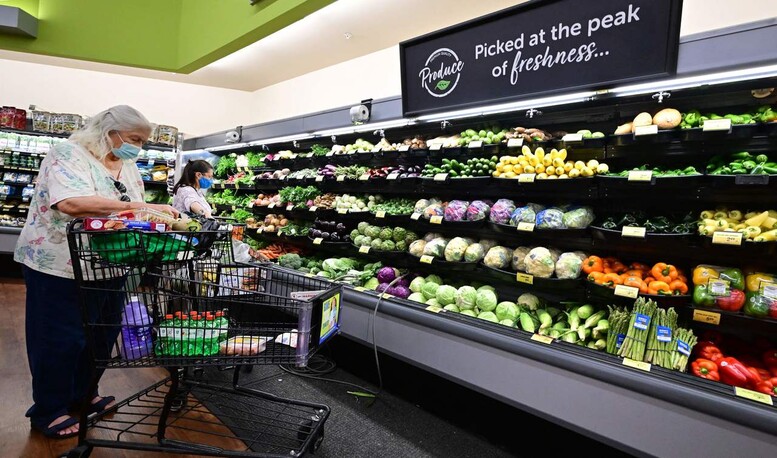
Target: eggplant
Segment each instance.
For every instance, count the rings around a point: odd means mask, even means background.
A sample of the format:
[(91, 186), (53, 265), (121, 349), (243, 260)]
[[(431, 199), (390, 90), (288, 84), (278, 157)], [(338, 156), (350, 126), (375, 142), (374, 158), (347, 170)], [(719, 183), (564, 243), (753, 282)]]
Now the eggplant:
[(336, 228), (339, 232), (345, 231), (346, 227), (343, 223), (337, 223)]
[(323, 240), (328, 240), (330, 237), (330, 232), (324, 231), (322, 231), (318, 237), (325, 239)]
[(332, 233), (329, 238), (330, 240), (331, 241), (336, 242), (340, 241), (340, 236), (336, 233)]
[(320, 230), (316, 229), (312, 229), (311, 232), (313, 238), (318, 238), (322, 236), (322, 232)]

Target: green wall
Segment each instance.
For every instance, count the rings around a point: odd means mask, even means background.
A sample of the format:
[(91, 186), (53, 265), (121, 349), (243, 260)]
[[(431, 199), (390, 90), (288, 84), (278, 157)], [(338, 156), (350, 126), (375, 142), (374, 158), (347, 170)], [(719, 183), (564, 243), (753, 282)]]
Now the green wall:
[(329, 4), (335, 0), (262, 0), (252, 7), (247, 0), (5, 0), (0, 4), (18, 7), (39, 18), (39, 31), (36, 39), (11, 35), (0, 35), (0, 49), (183, 73), (189, 73), (250, 44), (280, 29)]

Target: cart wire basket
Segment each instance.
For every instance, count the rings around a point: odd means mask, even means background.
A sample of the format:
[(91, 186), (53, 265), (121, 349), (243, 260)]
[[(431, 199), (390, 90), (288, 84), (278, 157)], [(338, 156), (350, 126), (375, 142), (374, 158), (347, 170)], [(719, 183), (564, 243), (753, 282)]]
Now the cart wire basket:
[[(319, 278), (287, 271), (268, 264), (248, 264), (234, 261), (231, 228), (196, 232), (158, 232), (135, 230), (85, 231), (82, 219), (74, 219), (68, 227), (68, 241), (75, 279), (79, 286), (87, 348), (94, 364), (93, 385), (89, 392), (94, 392), (103, 370), (119, 368), (164, 367), (170, 376), (122, 401), (101, 415), (82, 415), (78, 446), (66, 456), (87, 457), (94, 447), (152, 450), (210, 456), (299, 456), (320, 447), (328, 406), (283, 398), (239, 385), (239, 369), (261, 364), (306, 366), (311, 356), (339, 331), (341, 287)], [(195, 376), (208, 366), (235, 371), (231, 385), (209, 383)], [(207, 411), (191, 393), (195, 387), (198, 397), (207, 396), (208, 404), (231, 417), (223, 422)]]

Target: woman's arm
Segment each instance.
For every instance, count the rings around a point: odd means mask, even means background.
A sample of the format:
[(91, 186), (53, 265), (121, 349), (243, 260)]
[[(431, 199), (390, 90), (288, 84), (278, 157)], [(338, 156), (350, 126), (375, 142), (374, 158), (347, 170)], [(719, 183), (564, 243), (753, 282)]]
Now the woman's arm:
[(98, 216), (104, 216), (116, 212), (143, 208), (147, 208), (171, 214), (175, 217), (179, 217), (179, 212), (169, 205), (157, 204), (151, 204), (143, 202), (127, 202), (95, 196), (88, 196), (84, 197), (75, 197), (64, 199), (53, 206), (58, 210), (73, 217)]
[(197, 202), (193, 202), (190, 206), (190, 211), (196, 214), (205, 216), (207, 218), (211, 218), (212, 216), (204, 207)]

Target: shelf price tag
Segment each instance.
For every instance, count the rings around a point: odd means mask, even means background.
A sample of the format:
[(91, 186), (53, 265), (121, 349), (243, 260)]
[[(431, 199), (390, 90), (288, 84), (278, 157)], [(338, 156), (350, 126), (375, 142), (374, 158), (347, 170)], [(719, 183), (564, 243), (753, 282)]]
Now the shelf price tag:
[(535, 182), (536, 174), (532, 173), (523, 173), (518, 175), (518, 182), (521, 183), (531, 183)]
[(320, 238), (314, 238), (313, 243), (315, 245), (319, 245), (323, 242), (323, 238), (318, 237)]
[(429, 146), (429, 150), (432, 151), (438, 151), (442, 149), (442, 143), (434, 143)]
[(267, 208), (270, 209), (271, 209), (275, 208), (276, 204), (275, 203), (272, 203), (268, 204)]
[(335, 155), (334, 151), (331, 151), (327, 153), (326, 152), (325, 157), (331, 157)]
[(644, 371), (649, 372), (651, 371), (651, 364), (642, 361), (638, 361), (628, 358), (624, 358), (623, 363), (624, 366), (630, 367)]
[(430, 223), (433, 224), (442, 224), (443, 218), (441, 215), (435, 215), (430, 218)]
[(733, 232), (719, 231), (713, 233), (712, 242), (714, 244), (729, 245), (738, 246), (742, 245), (743, 233), (739, 232)]
[(626, 226), (622, 227), (622, 237), (645, 238), (646, 234), (646, 227)]
[(357, 286), (353, 288), (355, 291), (364, 292), (368, 290), (364, 287), (360, 286)]
[(311, 206), (310, 208), (309, 206), (309, 211), (312, 212), (316, 212), (318, 208), (316, 207), (318, 206)]
[(652, 135), (656, 135), (658, 132), (658, 125), (653, 124), (646, 126), (639, 126), (635, 128), (634, 137)]
[(410, 145), (401, 145), (398, 149), (399, 152), (405, 152), (409, 151), (410, 147)]
[(421, 217), (421, 213), (412, 213), (410, 217), (411, 219), (416, 221)]
[(704, 310), (694, 309), (692, 317), (692, 320), (707, 324), (720, 325), (721, 314), (720, 313), (708, 311)]
[(399, 173), (397, 172), (393, 172), (389, 174), (388, 174), (386, 178), (388, 180), (395, 180), (399, 177)]
[(434, 181), (446, 181), (448, 177), (448, 174), (446, 173), (438, 173), (440, 174), (435, 174), (433, 178)]
[(744, 398), (772, 406), (773, 404), (772, 396), (765, 393), (762, 393), (740, 387), (734, 387), (735, 395)]
[(385, 218), (386, 214), (386, 212), (382, 210), (378, 211), (377, 211), (375, 215), (377, 219), (378, 218)]
[(702, 131), (706, 132), (711, 131), (721, 131), (730, 132), (732, 125), (731, 119), (724, 118), (722, 119), (710, 119), (704, 121), (702, 127)]
[(323, 182), (325, 177), (322, 175), (317, 175), (315, 179), (316, 182)]
[(395, 297), (395, 296), (392, 295), (387, 293), (382, 293), (380, 296), (381, 298), (386, 299), (391, 299)]
[(366, 254), (370, 252), (370, 246), (364, 245), (362, 246), (360, 246), (358, 251), (361, 253)]
[(652, 177), (653, 171), (651, 170), (633, 170), (629, 171), (627, 181), (632, 182), (648, 182), (652, 181), (653, 175)]
[(484, 143), (480, 140), (476, 140), (478, 141), (473, 140), (468, 143), (468, 148), (474, 149), (478, 148), (482, 148), (483, 144)]
[(348, 213), (348, 209), (344, 208), (339, 208), (338, 210), (337, 208), (337, 213), (340, 214), (346, 214)]
[(379, 146), (374, 146), (371, 151), (373, 153), (377, 153), (381, 151), (382, 147), (378, 145)]
[(420, 262), (423, 263), (428, 264), (432, 264), (434, 258), (433, 257), (433, 256), (428, 255), (424, 255), (420, 257)]
[(286, 211), (292, 211), (294, 209), (294, 205), (292, 204), (290, 204), (286, 206)]
[(522, 222), (518, 223), (517, 228), (518, 231), (533, 232), (535, 228), (535, 224), (533, 223)]
[(371, 176), (367, 173), (363, 174), (359, 177), (360, 182), (361, 181), (368, 181), (370, 177)]
[(311, 152), (306, 154), (306, 158), (312, 158), (314, 157), (314, 153)]
[(345, 175), (341, 175), (336, 178), (336, 181), (341, 182), (345, 181), (346, 177)]
[(533, 285), (533, 276), (529, 274), (522, 273), (518, 272), (520, 273), (516, 273), (516, 280), (517, 282), (526, 284)]
[(777, 284), (769, 282), (761, 282), (759, 289), (760, 295), (764, 296), (773, 300), (777, 300)]
[(513, 138), (509, 139), (507, 143), (507, 147), (511, 148), (514, 147), (522, 147), (523, 145), (523, 139), (522, 137), (520, 138)]
[(638, 298), (639, 289), (635, 287), (622, 285), (616, 285), (614, 292), (614, 295), (629, 298)]
[(571, 134), (567, 134), (562, 137), (562, 141), (567, 142), (582, 142), (583, 140), (583, 136), (582, 134), (574, 133), (569, 133)]
[(769, 175), (734, 175), (735, 185), (769, 185)]
[(258, 227), (256, 232), (260, 234), (264, 232), (264, 228), (262, 227)]
[(552, 337), (538, 334), (534, 333), (531, 337), (531, 341), (532, 340), (546, 344), (550, 344), (552, 343), (554, 339)]

